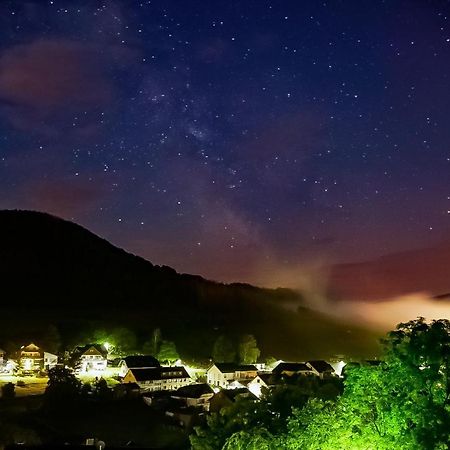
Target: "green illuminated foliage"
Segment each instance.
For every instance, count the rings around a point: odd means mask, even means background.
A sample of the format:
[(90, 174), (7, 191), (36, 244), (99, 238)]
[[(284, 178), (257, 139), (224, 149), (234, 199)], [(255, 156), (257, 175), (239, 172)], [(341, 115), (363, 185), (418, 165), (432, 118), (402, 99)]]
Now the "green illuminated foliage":
[(178, 353), (174, 342), (170, 341), (163, 340), (161, 343), (159, 352), (157, 356), (157, 358), (160, 362), (167, 363), (172, 363), (179, 359), (179, 355)]
[(257, 346), (257, 341), (253, 335), (244, 335), (241, 339), (239, 345), (239, 359), (242, 364), (250, 364), (255, 363), (258, 359), (260, 354), (260, 350)]
[(246, 431), (241, 431), (234, 434), (228, 439), (223, 447), (223, 450), (272, 450), (274, 447), (274, 437), (268, 433), (268, 431), (263, 428), (255, 428), (250, 433)]
[(322, 448), (387, 450), (392, 449), (447, 449), (450, 441), (449, 372), (449, 349), (450, 323), (446, 320), (434, 321), (428, 324), (422, 318), (398, 326), (396, 331), (390, 332), (385, 342), (385, 361), (379, 364), (357, 366), (348, 371), (344, 392), (337, 402), (333, 403), (316, 400), (309, 402), (305, 408), (293, 412), (288, 424), (289, 431), (284, 438), (284, 446), (288, 449), (313, 449)]
[(220, 335), (216, 340), (213, 347), (212, 353), (212, 357), (215, 362), (223, 363), (227, 363), (234, 362), (236, 358), (236, 351), (232, 341), (224, 335)]

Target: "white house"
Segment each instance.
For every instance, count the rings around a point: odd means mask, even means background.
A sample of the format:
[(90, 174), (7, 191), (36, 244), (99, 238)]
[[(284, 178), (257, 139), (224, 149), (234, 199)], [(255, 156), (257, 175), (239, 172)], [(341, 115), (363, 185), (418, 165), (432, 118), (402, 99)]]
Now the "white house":
[(0, 375), (12, 375), (14, 370), (17, 365), (16, 361), (6, 359), (6, 353), (4, 350), (0, 349)]
[(43, 356), (44, 358), (44, 368), (47, 370), (54, 368), (57, 365), (58, 361), (58, 356), (45, 351)]
[(241, 365), (230, 363), (214, 363), (207, 371), (207, 380), (208, 384), (224, 388), (228, 388), (232, 382), (237, 381), (252, 379), (257, 376), (257, 368), (253, 365)]
[(123, 379), (123, 383), (136, 383), (142, 391), (152, 392), (154, 391), (175, 390), (192, 383), (192, 380), (184, 367), (178, 366), (173, 367), (161, 367), (143, 368), (129, 369), (127, 373)]
[(80, 374), (85, 374), (89, 373), (94, 374), (103, 372), (107, 367), (107, 350), (102, 344), (88, 344), (88, 345), (76, 347), (73, 353), (75, 363), (74, 363), (76, 372)]
[(254, 394), (257, 398), (261, 397), (263, 392), (262, 391), (263, 388), (267, 389), (271, 386), (270, 379), (273, 375), (266, 373), (262, 374), (259, 374), (254, 378), (247, 384), (247, 389)]
[(31, 343), (26, 346), (22, 346), (20, 350), (19, 364), (21, 369), (26, 372), (34, 372), (42, 370), (44, 367), (44, 360), (43, 353), (39, 347), (33, 343)]

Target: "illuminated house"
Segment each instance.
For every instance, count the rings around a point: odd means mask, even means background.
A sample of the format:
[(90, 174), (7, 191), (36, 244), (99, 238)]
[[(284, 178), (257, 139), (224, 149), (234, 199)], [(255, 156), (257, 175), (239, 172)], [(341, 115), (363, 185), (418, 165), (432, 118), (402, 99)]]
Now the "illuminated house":
[(180, 388), (175, 392), (171, 396), (171, 397), (184, 403), (186, 407), (200, 407), (207, 412), (209, 409), (209, 400), (213, 397), (214, 393), (213, 389), (206, 383), (200, 384), (191, 384)]
[(282, 375), (286, 376), (301, 375), (313, 375), (322, 378), (335, 375), (335, 372), (333, 368), (328, 362), (321, 360), (313, 360), (305, 362), (282, 362), (275, 367), (272, 372), (275, 375), (281, 376)]
[(303, 362), (281, 362), (273, 369), (272, 373), (275, 375), (282, 376), (305, 375), (317, 375), (308, 364)]
[(160, 367), (160, 364), (157, 359), (152, 356), (148, 355), (131, 355), (133, 356), (128, 356), (121, 360), (119, 364), (119, 377), (125, 377), (129, 369), (140, 369)]
[(207, 380), (208, 384), (225, 388), (229, 387), (233, 382), (237, 381), (253, 379), (257, 376), (257, 368), (253, 365), (241, 365), (230, 363), (215, 363), (207, 370)]
[(6, 357), (6, 353), (4, 350), (0, 349), (0, 375), (12, 375), (15, 367), (16, 367), (17, 363), (11, 360), (7, 360)]
[(103, 372), (107, 367), (107, 350), (102, 344), (88, 344), (88, 345), (76, 347), (73, 353), (75, 369), (77, 373), (82, 374)]
[(36, 372), (42, 370), (44, 367), (44, 354), (38, 346), (31, 342), (29, 345), (21, 347), (19, 360), (20, 368), (25, 372)]
[(175, 390), (192, 383), (192, 380), (184, 367), (154, 367), (152, 368), (143, 368), (129, 369), (127, 373), (123, 379), (123, 383), (136, 383), (144, 391), (152, 391)]
[(247, 389), (251, 392), (257, 397), (260, 398), (262, 394), (262, 389), (267, 389), (273, 385), (272, 380), (272, 374), (268, 373), (259, 374), (246, 385)]
[(323, 360), (314, 360), (306, 362), (308, 365), (315, 374), (321, 378), (328, 377), (336, 375), (336, 373), (333, 367), (327, 362)]

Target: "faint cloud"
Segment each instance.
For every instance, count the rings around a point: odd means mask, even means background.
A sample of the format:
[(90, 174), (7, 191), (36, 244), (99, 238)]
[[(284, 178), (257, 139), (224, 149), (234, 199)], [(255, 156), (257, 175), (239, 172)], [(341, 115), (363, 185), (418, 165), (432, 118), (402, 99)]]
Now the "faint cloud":
[(58, 39), (44, 39), (8, 48), (0, 55), (0, 105), (2, 114), (17, 128), (27, 130), (34, 130), (50, 135), (55, 129), (53, 122), (78, 112), (95, 109), (102, 109), (111, 105), (115, 95), (115, 87), (109, 74), (104, 71), (108, 64), (119, 64), (124, 61), (133, 60), (135, 56), (133, 51), (113, 46), (98, 45), (70, 40)]
[(87, 214), (90, 210), (98, 204), (99, 199), (104, 196), (104, 192), (101, 186), (95, 184), (89, 185), (82, 182), (69, 181), (60, 179), (53, 180), (36, 180), (24, 184), (18, 191), (14, 193), (14, 207), (19, 207), (25, 209), (44, 211), (66, 219), (72, 219)]

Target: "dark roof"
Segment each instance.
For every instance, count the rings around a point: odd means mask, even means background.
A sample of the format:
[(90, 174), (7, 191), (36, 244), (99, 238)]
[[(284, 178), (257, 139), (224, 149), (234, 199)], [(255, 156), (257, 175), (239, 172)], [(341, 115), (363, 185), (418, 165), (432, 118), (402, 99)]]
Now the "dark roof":
[(253, 365), (241, 365), (233, 363), (215, 363), (215, 366), (223, 373), (232, 373), (238, 371), (257, 371), (257, 368)]
[(141, 368), (160, 367), (160, 364), (157, 359), (150, 355), (132, 355), (124, 358), (125, 363), (128, 368)]
[(121, 390), (125, 389), (126, 390), (140, 389), (140, 386), (136, 383), (132, 382), (130, 383), (124, 383), (118, 384), (114, 386), (114, 389)]
[[(99, 448), (95, 445), (69, 444), (65, 443), (60, 445), (56, 444), (28, 445), (18, 444), (10, 444), (5, 446), (5, 450), (96, 450)], [(132, 447), (128, 446), (124, 447), (117, 447), (108, 445), (105, 447), (109, 450), (128, 450), (132, 448), (135, 450), (156, 450), (156, 447)]]
[(175, 397), (196, 398), (200, 398), (202, 395), (214, 393), (213, 389), (206, 383), (200, 384), (194, 384), (182, 387), (177, 390), (172, 396)]
[(311, 360), (313, 361), (308, 361), (308, 364), (312, 366), (317, 372), (321, 373), (330, 372), (334, 372), (334, 370), (332, 366), (327, 362), (323, 360)]
[(107, 349), (101, 344), (86, 344), (88, 345), (81, 346), (77, 346), (73, 352), (81, 356), (87, 352), (92, 348), (98, 353), (102, 355), (105, 359), (108, 353)]
[(297, 362), (281, 362), (273, 369), (273, 373), (281, 373), (285, 371), (290, 372), (300, 372), (307, 371), (311, 372), (311, 368), (305, 363)]
[(272, 380), (272, 374), (270, 373), (259, 373), (258, 375), (264, 382), (265, 383), (269, 385)]
[(224, 389), (217, 393), (225, 396), (229, 399), (234, 402), (238, 396), (246, 397), (250, 397), (254, 399), (258, 398), (251, 392), (246, 388), (244, 387), (245, 388), (229, 389)]
[(186, 378), (190, 378), (184, 367), (157, 367), (153, 368), (142, 368), (130, 369), (137, 382), (145, 381), (165, 379)]

